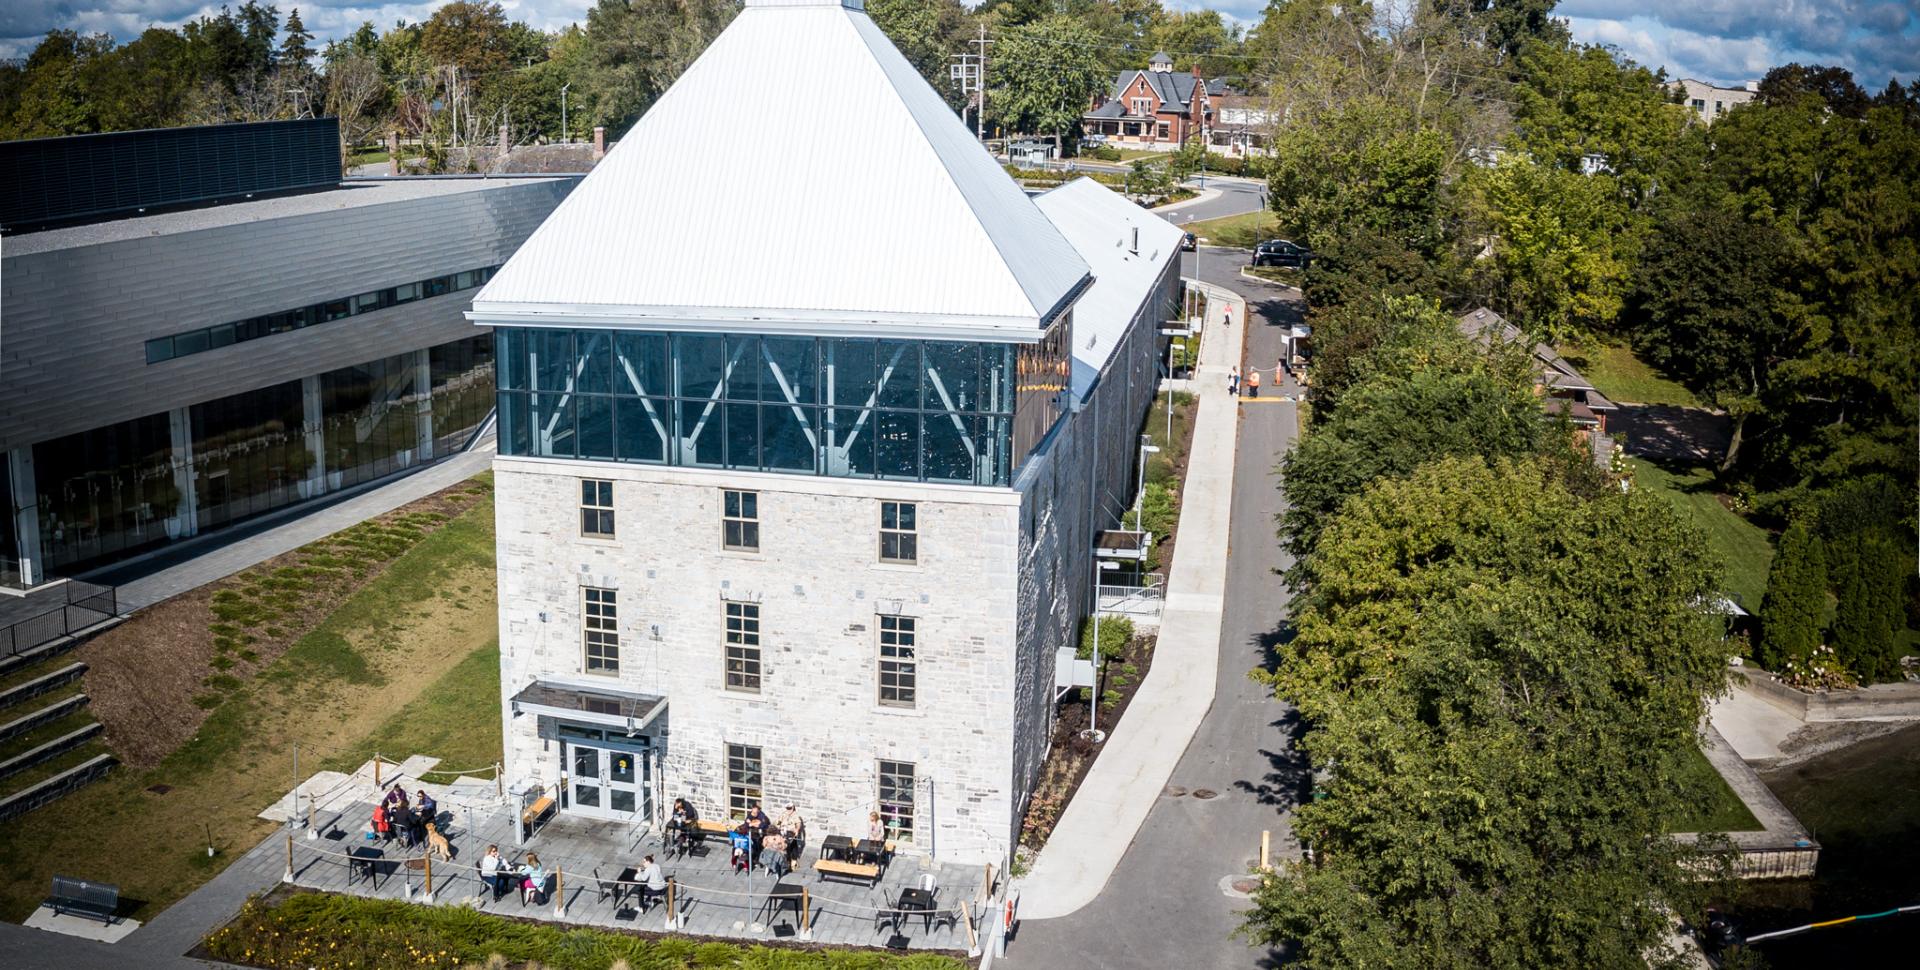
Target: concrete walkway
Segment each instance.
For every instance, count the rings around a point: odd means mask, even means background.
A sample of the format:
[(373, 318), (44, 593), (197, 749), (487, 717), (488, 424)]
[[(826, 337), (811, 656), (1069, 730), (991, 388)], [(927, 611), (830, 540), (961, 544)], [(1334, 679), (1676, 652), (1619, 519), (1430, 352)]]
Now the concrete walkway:
[[(117, 585), (118, 606), (122, 613), (129, 613), (225, 577), (422, 498), (487, 470), (495, 453), (490, 442), (481, 447), (329, 503), (294, 511), (264, 528), (251, 530), (243, 524), (241, 536)], [(113, 582), (118, 574), (137, 570), (137, 566), (110, 569), (102, 581)]]
[[(1217, 296), (1210, 301), (1197, 371), (1199, 402), (1178, 530), (1185, 539), (1176, 546), (1154, 660), (1150, 671), (1065, 811), (1030, 873), (1017, 883), (1023, 920), (1065, 917), (1091, 902), (1107, 883), (1213, 702), (1227, 567), (1222, 541), (1229, 534), (1237, 419), (1235, 400), (1226, 391), (1226, 374), (1238, 360), (1247, 313), (1245, 303), (1223, 289), (1213, 288)], [(1223, 324), (1223, 310), (1232, 306), (1231, 325)]]
[(1781, 745), (1796, 732), (1806, 727), (1805, 722), (1745, 689), (1736, 681), (1727, 696), (1713, 701), (1709, 714), (1711, 725), (1740, 758), (1750, 762), (1763, 762), (1776, 760), (1785, 756)]

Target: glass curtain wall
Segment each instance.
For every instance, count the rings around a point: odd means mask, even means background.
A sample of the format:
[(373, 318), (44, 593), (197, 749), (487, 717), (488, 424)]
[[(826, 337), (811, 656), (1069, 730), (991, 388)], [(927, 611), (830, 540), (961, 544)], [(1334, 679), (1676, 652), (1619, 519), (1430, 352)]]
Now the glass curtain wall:
[[(186, 408), (186, 432), (192, 465), (176, 470), (169, 414), (160, 413), (33, 445), (43, 559), (50, 574), (71, 573), (126, 557), (198, 531), (203, 532), (416, 464), (423, 431), (433, 436), (435, 457), (453, 454), (486, 418), (494, 399), (493, 335), (483, 335), (429, 349), (426, 354), (430, 400), (423, 402), (418, 352), (320, 374), (322, 425), (307, 427), (302, 381), (285, 382)], [(321, 488), (313, 486), (311, 440), (321, 443), (326, 462)]]
[(1002, 485), (1012, 478), (1014, 401), (1014, 345), (964, 342), (524, 328), (499, 328), (500, 438), (502, 454), (621, 461), (863, 478)]

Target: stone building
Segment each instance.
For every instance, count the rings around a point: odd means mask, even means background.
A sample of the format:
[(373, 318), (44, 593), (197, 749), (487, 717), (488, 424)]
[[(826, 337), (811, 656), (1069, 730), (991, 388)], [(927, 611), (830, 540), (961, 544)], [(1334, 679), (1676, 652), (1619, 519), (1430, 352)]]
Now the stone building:
[[(676, 796), (690, 798), (707, 818), (795, 802), (818, 833), (862, 834), (877, 810), (903, 849), (963, 863), (1005, 859), (1053, 727), (1055, 652), (1070, 645), (1091, 597), (1093, 532), (1111, 527), (1131, 498), (1134, 451), (1164, 350), (1158, 331), (1177, 303), (1180, 230), (1087, 180), (1029, 200), (865, 14), (859, 0), (748, 0), (742, 12), (477, 295), (469, 318), (497, 333), (501, 456), (496, 459), (502, 710), (509, 785), (556, 796), (563, 812), (653, 823)], [(828, 73), (833, 99), (761, 83), (800, 70)], [(714, 102), (740, 105), (752, 118), (713, 115)]]
[(1740, 105), (1748, 103), (1757, 96), (1757, 82), (1749, 82), (1740, 87), (1725, 87), (1693, 79), (1679, 79), (1669, 85), (1683, 104), (1703, 122), (1710, 124)]

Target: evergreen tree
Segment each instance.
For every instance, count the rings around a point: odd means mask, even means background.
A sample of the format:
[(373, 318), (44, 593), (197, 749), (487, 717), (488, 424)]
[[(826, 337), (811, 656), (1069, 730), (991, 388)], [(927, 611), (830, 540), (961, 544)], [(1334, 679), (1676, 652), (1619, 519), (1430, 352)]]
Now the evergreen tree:
[(1840, 577), (1840, 593), (1831, 642), (1839, 659), (1865, 683), (1882, 682), (1899, 679), (1896, 633), (1900, 628), (1906, 563), (1889, 538), (1882, 534), (1864, 535), (1847, 575)]
[(1779, 671), (1789, 658), (1806, 659), (1819, 644), (1828, 582), (1828, 576), (1823, 544), (1802, 519), (1796, 519), (1782, 537), (1769, 572), (1767, 588), (1761, 608), (1762, 638), (1757, 659), (1766, 669)]
[(300, 72), (308, 70), (315, 52), (311, 46), (313, 34), (305, 29), (298, 8), (293, 8), (285, 22), (285, 35), (279, 48), (279, 64), (284, 69)]

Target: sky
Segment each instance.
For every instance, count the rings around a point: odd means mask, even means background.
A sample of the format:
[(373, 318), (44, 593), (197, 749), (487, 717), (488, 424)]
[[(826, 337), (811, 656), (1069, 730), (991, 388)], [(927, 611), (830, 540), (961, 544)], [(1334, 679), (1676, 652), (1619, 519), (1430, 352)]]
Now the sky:
[[(1577, 41), (1611, 45), (1641, 65), (1665, 69), (1671, 77), (1688, 77), (1729, 85), (1759, 79), (1770, 67), (1795, 61), (1847, 67), (1867, 90), (1877, 92), (1894, 76), (1907, 83), (1920, 76), (1920, 0), (1561, 0), (1555, 15), (1566, 18)], [(150, 25), (172, 27), (218, 9), (220, 4), (194, 0), (0, 0), (0, 57), (24, 56), (48, 29), (64, 27), (130, 39)], [(423, 21), (439, 3), (370, 3), (353, 0), (302, 0), (298, 4), (304, 23), (321, 41), (344, 36), (369, 19), (383, 30), (400, 20)], [(592, 0), (501, 0), (511, 16), (543, 29), (555, 29), (582, 19)], [(1268, 0), (1167, 0), (1178, 9), (1214, 8), (1244, 24), (1256, 24)], [(288, 0), (276, 0), (283, 14), (296, 5)]]

